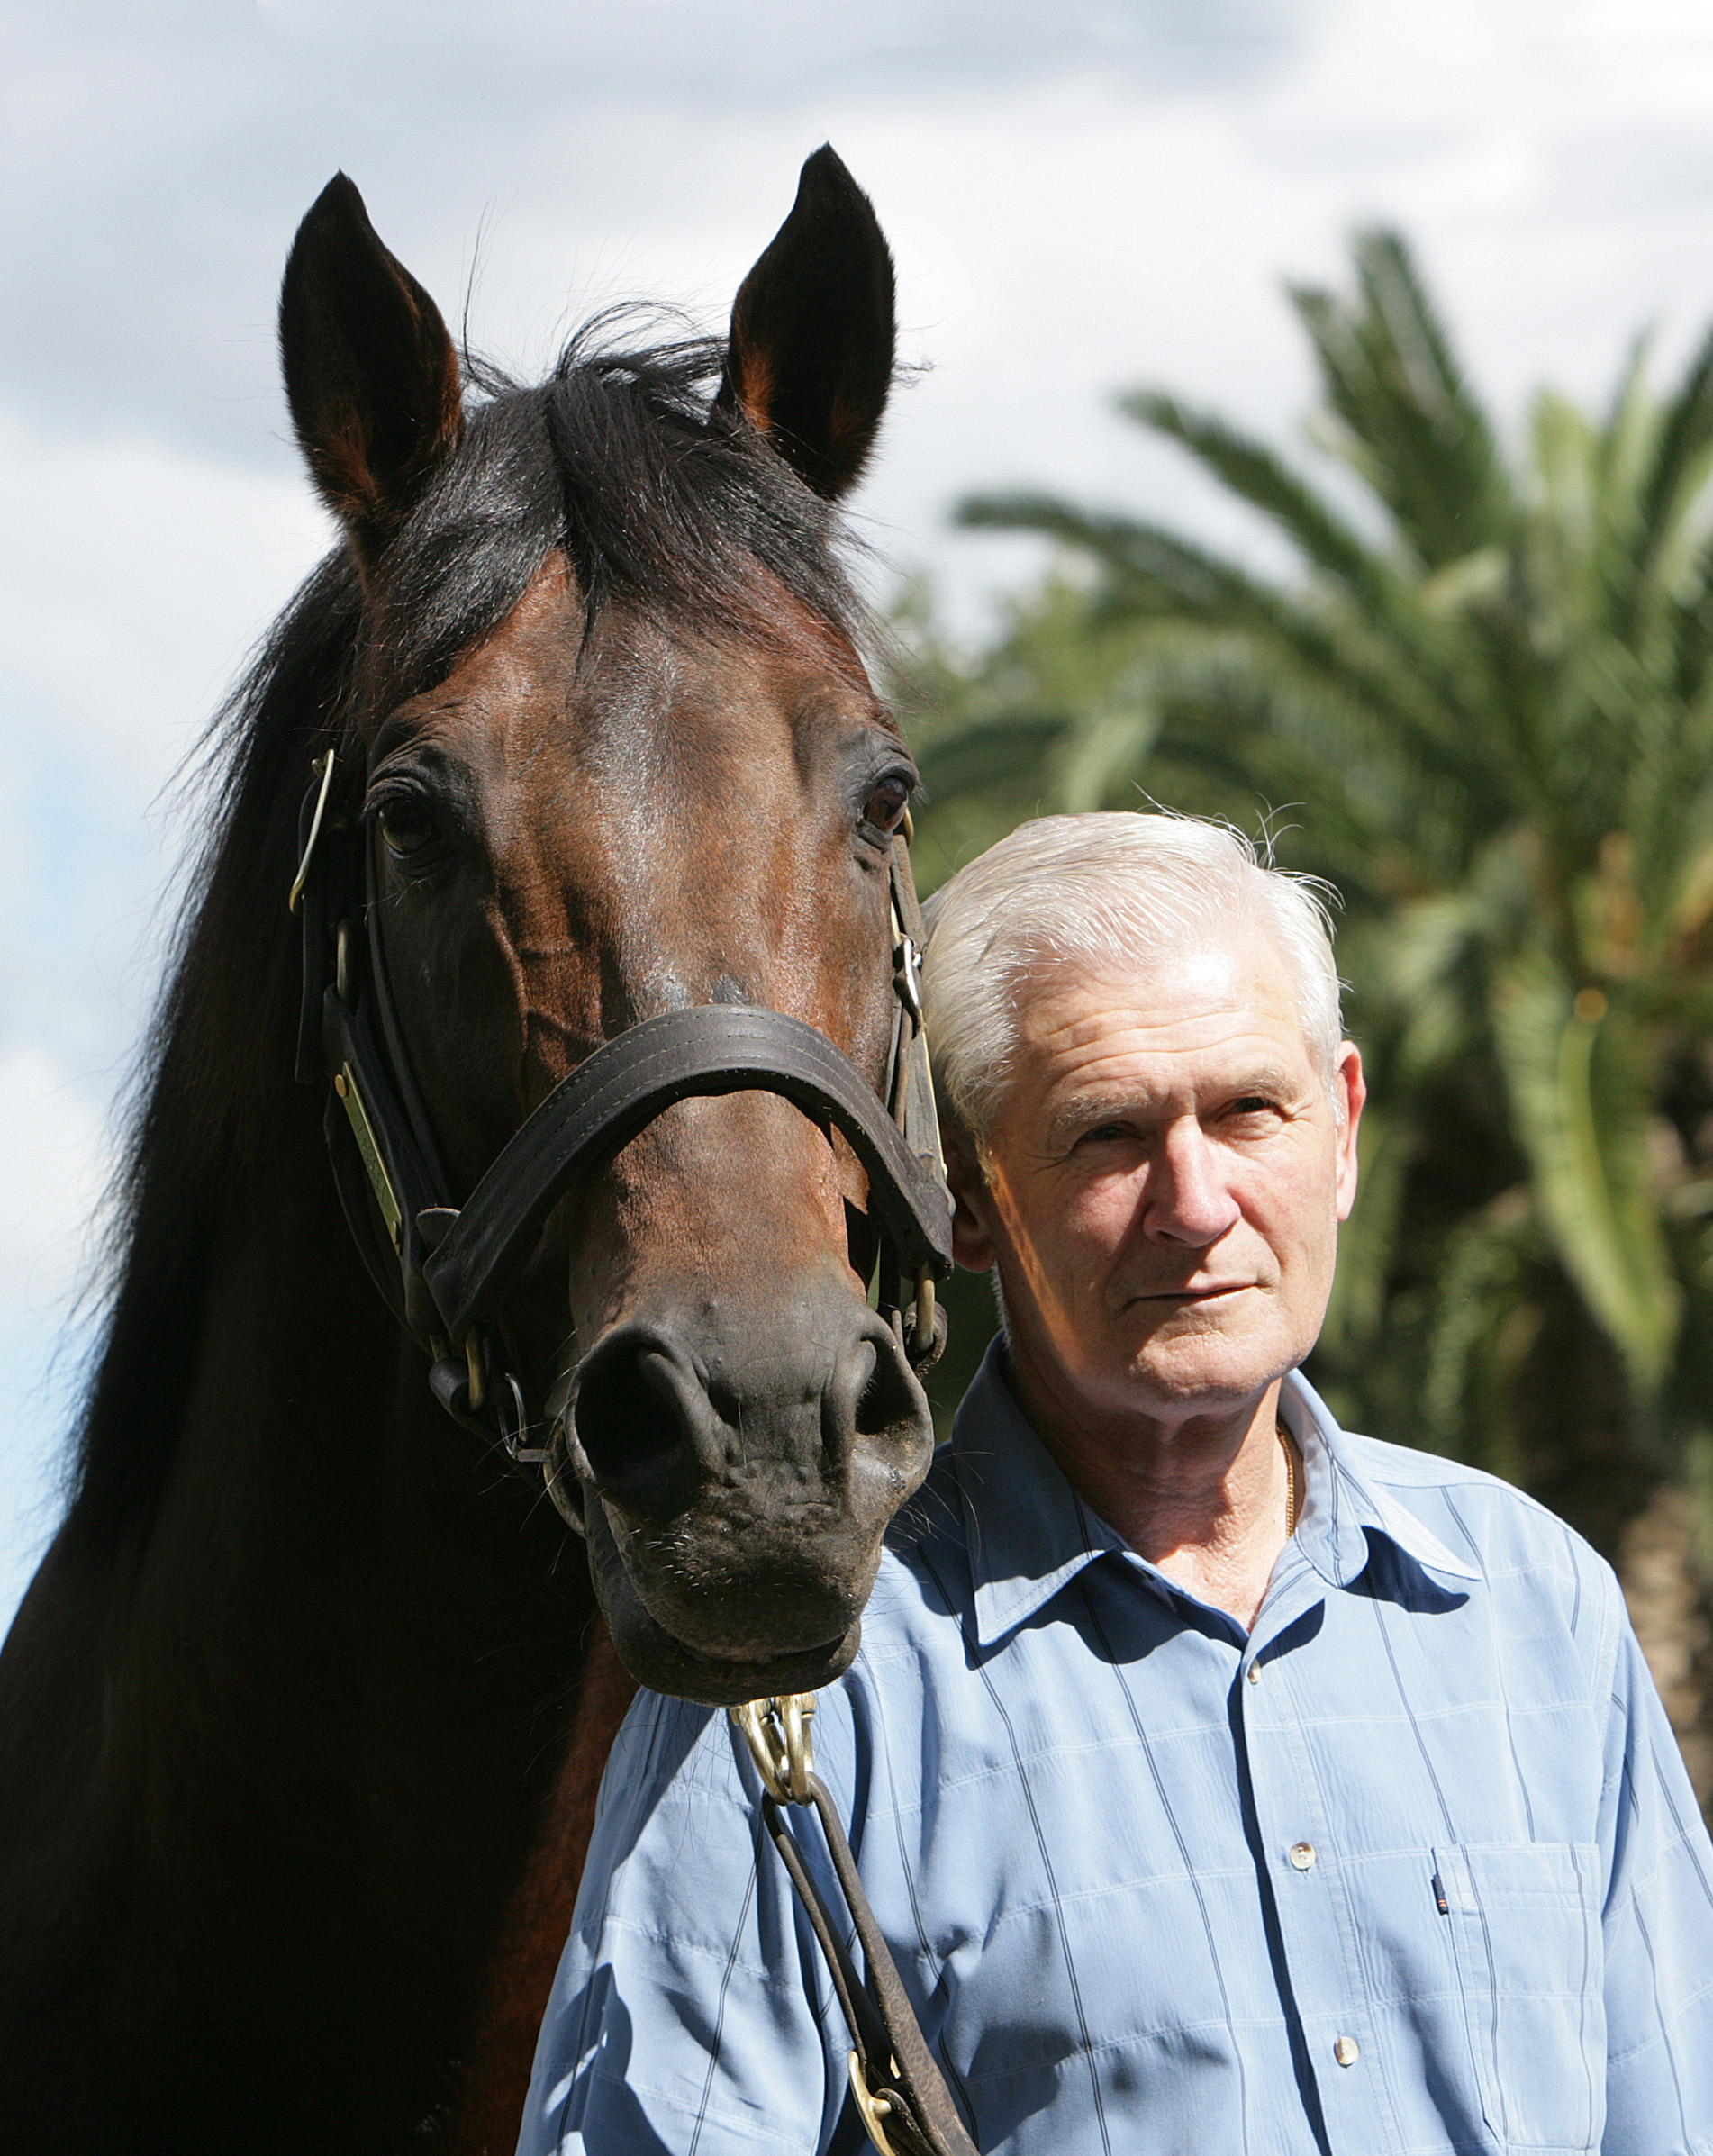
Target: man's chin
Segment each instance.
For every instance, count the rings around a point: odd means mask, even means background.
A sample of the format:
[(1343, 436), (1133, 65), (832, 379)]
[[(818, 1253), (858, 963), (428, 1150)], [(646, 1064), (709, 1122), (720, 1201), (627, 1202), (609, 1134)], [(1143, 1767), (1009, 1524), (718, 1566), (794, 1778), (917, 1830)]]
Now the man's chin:
[[(1238, 1411), (1260, 1398), (1293, 1363), (1279, 1352), (1277, 1345), (1243, 1336), (1243, 1327), (1227, 1329), (1212, 1312), (1203, 1311), (1188, 1319), (1151, 1327), (1143, 1340), (1128, 1342), (1100, 1385), (1109, 1411), (1177, 1418), (1187, 1413), (1218, 1415)], [(1246, 1298), (1231, 1297), (1224, 1302), (1228, 1309), (1240, 1306)]]

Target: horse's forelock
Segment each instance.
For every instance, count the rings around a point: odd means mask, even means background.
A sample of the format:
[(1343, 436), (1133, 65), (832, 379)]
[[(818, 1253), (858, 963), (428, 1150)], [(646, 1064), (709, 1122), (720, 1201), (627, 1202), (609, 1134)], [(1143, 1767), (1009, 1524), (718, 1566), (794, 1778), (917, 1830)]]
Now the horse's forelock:
[(829, 504), (806, 487), (747, 420), (715, 403), (724, 347), (702, 339), (621, 350), (604, 343), (612, 318), (601, 318), (573, 340), (546, 384), (521, 389), (485, 364), (469, 363), (470, 381), (480, 394), (466, 435), (389, 548), (382, 566), (376, 693), (390, 702), (422, 691), (508, 616), (553, 548), (564, 549), (591, 618), (614, 602), (647, 607), (687, 633), (768, 639), (778, 630), (781, 592), (858, 650), (872, 641), (873, 627), (839, 558), (840, 527)]

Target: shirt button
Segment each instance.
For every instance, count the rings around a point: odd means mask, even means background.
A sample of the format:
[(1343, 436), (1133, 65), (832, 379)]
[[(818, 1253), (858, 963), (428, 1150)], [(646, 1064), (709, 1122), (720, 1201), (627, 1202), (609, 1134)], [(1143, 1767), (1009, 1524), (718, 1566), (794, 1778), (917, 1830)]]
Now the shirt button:
[(1318, 1853), (1314, 1846), (1307, 1842), (1300, 1842), (1289, 1847), (1288, 1859), (1291, 1865), (1300, 1872), (1307, 1871), (1313, 1867), (1317, 1861)]
[(1248, 1680), (1252, 1683), (1258, 1682), (1262, 1672), (1261, 1662), (1257, 1660), (1252, 1662), (1248, 1669), (1247, 1675)]
[(1359, 2057), (1359, 2045), (1355, 2040), (1348, 2036), (1339, 2036), (1333, 2047), (1333, 2052), (1336, 2061), (1342, 2067), (1348, 2067), (1354, 2064)]

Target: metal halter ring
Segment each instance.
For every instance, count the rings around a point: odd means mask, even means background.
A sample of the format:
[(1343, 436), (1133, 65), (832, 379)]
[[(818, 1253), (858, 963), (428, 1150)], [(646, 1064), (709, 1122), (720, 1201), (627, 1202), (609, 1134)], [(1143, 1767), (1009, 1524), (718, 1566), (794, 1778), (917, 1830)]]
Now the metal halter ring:
[(816, 1710), (816, 1696), (809, 1693), (772, 1697), (730, 1708), (730, 1717), (745, 1738), (765, 1789), (777, 1802), (802, 1805), (811, 1802), (810, 1779), (815, 1769), (809, 1724)]
[(920, 1269), (917, 1276), (911, 1350), (911, 1355), (921, 1356), (929, 1354), (935, 1343), (936, 1291), (934, 1277), (930, 1267), (924, 1264)]

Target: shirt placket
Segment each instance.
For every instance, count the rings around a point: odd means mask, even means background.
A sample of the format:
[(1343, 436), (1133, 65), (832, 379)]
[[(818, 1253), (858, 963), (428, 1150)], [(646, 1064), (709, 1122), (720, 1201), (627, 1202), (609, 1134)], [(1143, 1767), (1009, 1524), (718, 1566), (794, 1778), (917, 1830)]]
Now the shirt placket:
[(1292, 1646), (1286, 1635), (1328, 1592), (1326, 1581), (1300, 1555), (1272, 1589), (1241, 1663), (1236, 1702), (1253, 1804), (1255, 1857), (1275, 1914), (1284, 2009), (1299, 2020), (1333, 2156), (1400, 2156), (1403, 2150), (1342, 1869), (1337, 1824), (1328, 1808), (1303, 1726), (1316, 1713), (1313, 1641)]

